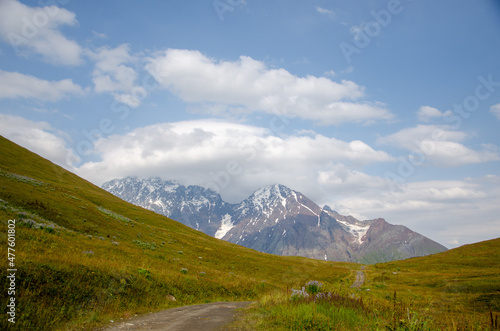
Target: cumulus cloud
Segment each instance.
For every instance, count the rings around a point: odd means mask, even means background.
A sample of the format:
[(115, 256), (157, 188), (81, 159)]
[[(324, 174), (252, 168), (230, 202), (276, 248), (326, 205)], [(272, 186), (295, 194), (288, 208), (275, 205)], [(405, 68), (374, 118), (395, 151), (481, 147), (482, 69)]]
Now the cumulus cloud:
[(143, 87), (134, 85), (139, 73), (130, 65), (138, 61), (138, 58), (130, 54), (130, 46), (126, 44), (121, 45), (112, 49), (108, 47), (101, 48), (95, 52), (89, 51), (87, 52), (91, 59), (95, 61), (95, 68), (92, 74), (93, 76), (94, 90), (98, 93), (109, 93), (113, 94), (116, 100), (132, 107), (136, 107), (140, 105), (140, 96), (144, 96), (146, 92)]
[(466, 181), (434, 181), (412, 182), (399, 186), (398, 189), (391, 189), (381, 178), (362, 174), (364, 179), (377, 183), (371, 187), (375, 190), (363, 190), (356, 195), (352, 194), (347, 197), (337, 197), (335, 204), (337, 208), (345, 212), (354, 212), (358, 217), (365, 218), (369, 215), (377, 215), (397, 213), (399, 215), (428, 212), (432, 210), (450, 208), (450, 205), (470, 202), (487, 197), (486, 193), (480, 190), (478, 186)]
[(428, 106), (421, 106), (417, 113), (417, 117), (419, 121), (424, 122), (429, 122), (433, 119), (438, 118), (443, 118), (444, 116), (448, 116), (452, 114), (452, 112), (450, 111), (442, 112), (439, 110), (435, 108)]
[(81, 87), (73, 82), (71, 79), (67, 79), (59, 81), (47, 81), (29, 75), (25, 75), (17, 72), (8, 72), (0, 70), (0, 99), (7, 98), (32, 98), (47, 101), (56, 101), (61, 99), (68, 95), (82, 95), (83, 91)]
[(500, 119), (500, 103), (492, 106), (491, 105), (490, 111), (499, 121)]
[(380, 103), (371, 103), (360, 101), (364, 96), (364, 89), (351, 81), (343, 80), (339, 83), (324, 77), (307, 76), (298, 77), (283, 69), (270, 69), (263, 63), (243, 55), (236, 61), (219, 61), (209, 58), (198, 51), (175, 49), (169, 49), (149, 59), (146, 69), (162, 86), (175, 94), (185, 101), (191, 103), (222, 105), (232, 109), (242, 109), (254, 112), (261, 112), (273, 114), (286, 114), (292, 117), (313, 120), (320, 124), (337, 124), (348, 122), (367, 123), (372, 121), (392, 119), (393, 115)]
[(0, 35), (3, 40), (15, 48), (14, 49), (24, 55), (28, 55), (32, 53), (40, 55), (44, 61), (57, 65), (78, 65), (83, 62), (81, 58), (82, 49), (75, 41), (67, 39), (59, 30), (60, 26), (68, 25), (72, 26), (77, 24), (75, 14), (65, 9), (56, 6), (34, 7), (30, 7), (15, 0), (4, 0), (0, 2)]
[(393, 134), (377, 139), (378, 143), (400, 147), (410, 151), (419, 158), (423, 158), (430, 161), (434, 165), (442, 167), (449, 167), (500, 160), (500, 156), (497, 146), (490, 144), (483, 144), (481, 150), (473, 150), (460, 143), (469, 137), (466, 133), (453, 130), (449, 126), (427, 125), (417, 125), (416, 127), (403, 129)]
[[(350, 196), (357, 196), (367, 191), (375, 191), (389, 189), (385, 179), (382, 177), (370, 175), (352, 167), (341, 164), (332, 164), (318, 172), (316, 180), (319, 191), (315, 201), (319, 203), (328, 204), (332, 207), (338, 208), (340, 205), (336, 202)], [(348, 214), (352, 214), (353, 210), (348, 210)]]
[(2, 114), (0, 114), (0, 134), (6, 138), (53, 162), (70, 170), (73, 170), (73, 164), (69, 162), (72, 160), (79, 161), (79, 159), (70, 148), (67, 147), (67, 138), (65, 134), (52, 128), (51, 125), (45, 122), (37, 122), (25, 119), (21, 117)]
[(158, 124), (137, 129), (125, 135), (116, 135), (97, 141), (95, 148), (101, 159), (100, 161), (84, 163), (77, 172), (99, 184), (110, 178), (137, 175), (146, 177), (155, 176), (177, 179), (185, 183), (200, 184), (217, 189), (230, 200), (244, 199), (249, 191), (270, 183), (278, 182), (295, 187), (312, 187), (311, 178), (316, 178), (320, 170), (329, 169), (331, 164), (343, 163), (357, 168), (372, 163), (393, 161), (392, 157), (385, 152), (375, 150), (360, 140), (347, 142), (317, 134), (280, 137), (273, 135), (271, 130), (253, 126), (217, 121), (200, 120), (183, 122)]
[(96, 92), (109, 92), (129, 90), (133, 87), (133, 84), (137, 77), (136, 71), (132, 68), (125, 65), (126, 64), (136, 61), (137, 59), (129, 54), (130, 48), (128, 44), (123, 44), (113, 49), (106, 47), (100, 49), (96, 52), (89, 52), (89, 56), (96, 61), (93, 76), (93, 80)]

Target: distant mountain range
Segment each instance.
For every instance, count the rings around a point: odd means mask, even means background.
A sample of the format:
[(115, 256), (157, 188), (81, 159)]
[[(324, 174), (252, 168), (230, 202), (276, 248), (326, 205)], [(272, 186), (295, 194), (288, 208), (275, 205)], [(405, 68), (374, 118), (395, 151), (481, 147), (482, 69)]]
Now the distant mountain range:
[(348, 261), (366, 263), (376, 263), (432, 254), (448, 250), (444, 246), (401, 225), (391, 225), (382, 218), (360, 221), (351, 216), (340, 215), (327, 206), (320, 207), (302, 194), (285, 186), (277, 184), (261, 188), (240, 203), (233, 204), (223, 201), (220, 195), (214, 191), (200, 186), (185, 186), (173, 181), (165, 181), (159, 178), (139, 179), (135, 177), (128, 177), (121, 179), (114, 179), (103, 184), (102, 188), (130, 203), (152, 210), (214, 237), (263, 252), (280, 255), (294, 255), (333, 261)]

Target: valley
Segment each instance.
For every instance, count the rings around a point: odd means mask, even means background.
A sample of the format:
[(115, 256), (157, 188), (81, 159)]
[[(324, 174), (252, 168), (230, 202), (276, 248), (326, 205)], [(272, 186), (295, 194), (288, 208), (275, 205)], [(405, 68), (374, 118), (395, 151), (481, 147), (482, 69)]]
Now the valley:
[[(0, 221), (3, 227), (0, 244), (7, 248), (8, 220), (16, 220), (16, 294), (16, 324), (9, 323), (7, 313), (0, 316), (0, 327), (7, 330), (55, 330), (98, 329), (138, 315), (182, 306), (218, 302), (235, 302), (256, 301), (229, 328), (240, 330), (299, 329), (322, 330), (380, 329), (401, 330), (482, 330), (498, 328), (496, 321), (500, 312), (500, 238), (427, 256), (367, 265), (363, 271), (365, 275), (364, 283), (358, 288), (351, 287), (362, 264), (264, 253), (210, 236), (157, 213), (126, 202), (0, 136)], [(321, 286), (298, 298), (293, 292), (317, 281)], [(300, 207), (295, 213), (307, 216), (316, 210), (308, 205), (312, 212)], [(318, 218), (309, 217), (305, 220), (317, 228)], [(213, 227), (214, 234), (222, 227), (216, 223)], [(2, 305), (7, 306), (7, 297), (2, 295)], [(235, 233), (231, 227), (222, 237)], [(2, 268), (2, 278), (7, 276), (7, 268)], [(384, 229), (385, 224), (379, 221), (377, 229)], [(359, 239), (359, 235), (349, 237), (356, 243)], [(285, 204), (295, 200), (291, 194)], [(245, 215), (245, 208), (240, 208), (240, 215)], [(335, 214), (335, 219), (345, 220)], [(370, 235), (370, 228), (363, 237)]]

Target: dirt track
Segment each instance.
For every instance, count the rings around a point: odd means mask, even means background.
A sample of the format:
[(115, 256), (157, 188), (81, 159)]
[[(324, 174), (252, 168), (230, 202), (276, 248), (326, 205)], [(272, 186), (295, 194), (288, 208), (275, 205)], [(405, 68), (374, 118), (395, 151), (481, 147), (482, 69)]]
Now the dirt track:
[[(250, 305), (252, 302), (219, 302), (200, 305), (187, 306), (169, 309), (155, 313), (145, 314), (126, 321), (122, 321), (101, 330), (106, 331), (133, 330), (158, 330), (181, 331), (204, 331), (219, 330), (225, 325), (229, 324), (234, 318), (238, 308), (244, 308)], [(350, 288), (359, 288), (364, 284), (365, 278), (364, 270), (366, 266), (362, 266), (361, 270), (357, 271), (356, 278)]]
[(355, 282), (349, 287), (353, 288), (357, 288), (361, 287), (364, 283), (365, 279), (365, 275), (363, 271), (361, 271), (365, 269), (365, 266), (363, 266), (360, 271), (357, 271)]
[(177, 331), (218, 330), (223, 326), (231, 322), (237, 312), (236, 309), (247, 307), (252, 302), (220, 302), (168, 309), (160, 312), (142, 315), (123, 322), (122, 321), (102, 330), (105, 331), (131, 330), (162, 330)]

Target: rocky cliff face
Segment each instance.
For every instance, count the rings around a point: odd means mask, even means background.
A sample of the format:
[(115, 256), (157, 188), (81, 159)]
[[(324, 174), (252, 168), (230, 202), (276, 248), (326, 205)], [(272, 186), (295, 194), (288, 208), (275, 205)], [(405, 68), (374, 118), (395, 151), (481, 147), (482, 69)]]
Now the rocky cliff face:
[(445, 247), (401, 225), (392, 225), (381, 219), (359, 221), (353, 217), (340, 215), (326, 206), (322, 208), (300, 193), (278, 184), (259, 189), (248, 198), (237, 204), (230, 204), (223, 201), (215, 191), (198, 186), (184, 186), (174, 181), (164, 181), (158, 178), (142, 179), (128, 177), (107, 182), (103, 185), (104, 189), (127, 201), (162, 214), (209, 235), (263, 252), (281, 255), (295, 255), (327, 260), (375, 263), (426, 255), (444, 251)]

